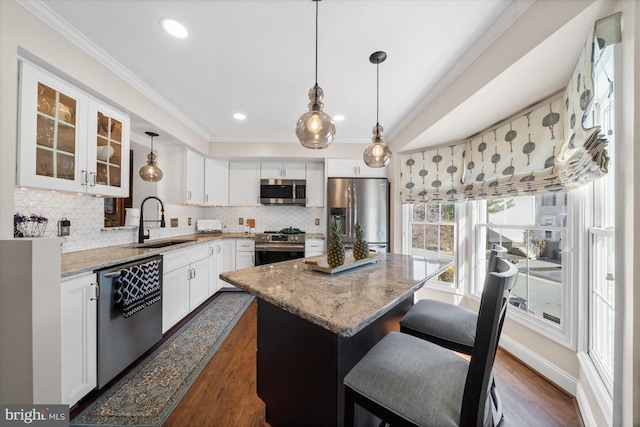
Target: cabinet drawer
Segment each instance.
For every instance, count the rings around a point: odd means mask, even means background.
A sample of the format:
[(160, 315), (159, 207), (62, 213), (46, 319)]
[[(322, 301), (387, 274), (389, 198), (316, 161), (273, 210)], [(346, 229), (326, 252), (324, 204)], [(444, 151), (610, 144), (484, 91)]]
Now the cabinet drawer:
[(254, 252), (255, 250), (255, 242), (254, 240), (244, 239), (240, 239), (236, 241), (236, 252)]
[(308, 252), (310, 251), (315, 252), (319, 251), (322, 252), (324, 251), (324, 240), (319, 239), (316, 239), (312, 240), (307, 240), (305, 243), (305, 251)]
[(173, 251), (163, 254), (163, 269), (164, 273), (172, 271), (176, 269), (190, 264), (190, 249), (182, 249), (180, 250)]
[(190, 255), (190, 262), (194, 262), (208, 257), (209, 255), (209, 245), (207, 244), (199, 244), (201, 245), (194, 246), (190, 248), (189, 247)]

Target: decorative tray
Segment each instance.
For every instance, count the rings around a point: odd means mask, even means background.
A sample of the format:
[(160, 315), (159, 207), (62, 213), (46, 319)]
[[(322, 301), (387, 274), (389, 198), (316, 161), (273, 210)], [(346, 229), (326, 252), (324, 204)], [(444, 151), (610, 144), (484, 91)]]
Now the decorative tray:
[(365, 265), (377, 262), (382, 255), (377, 253), (370, 253), (368, 258), (357, 260), (353, 257), (352, 251), (345, 251), (345, 263), (332, 269), (328, 264), (326, 255), (307, 258), (304, 261), (309, 269), (333, 275), (333, 274), (348, 270)]

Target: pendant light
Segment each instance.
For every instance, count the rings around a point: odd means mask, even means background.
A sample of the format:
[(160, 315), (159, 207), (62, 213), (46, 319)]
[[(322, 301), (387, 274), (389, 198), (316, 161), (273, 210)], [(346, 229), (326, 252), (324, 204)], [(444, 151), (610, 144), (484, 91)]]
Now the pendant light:
[(316, 4), (316, 20), (315, 57), (315, 84), (309, 91), (309, 96), (310, 102), (308, 105), (309, 111), (303, 114), (298, 120), (296, 126), (296, 135), (299, 141), (304, 147), (312, 149), (322, 149), (328, 147), (335, 137), (335, 125), (331, 117), (322, 110), (324, 105), (321, 101), (324, 96), (324, 92), (318, 85), (317, 81), (318, 59), (318, 2), (321, 0), (313, 0)]
[(390, 161), (391, 155), (391, 151), (389, 147), (384, 141), (382, 136), (383, 128), (379, 124), (378, 116), (379, 114), (379, 64), (385, 61), (387, 56), (385, 52), (381, 51), (373, 53), (369, 59), (371, 63), (376, 64), (377, 75), (376, 116), (376, 124), (373, 129), (373, 133), (372, 144), (368, 146), (364, 152), (363, 157), (364, 161), (369, 167), (378, 168), (386, 166)]
[(163, 172), (161, 170), (156, 164), (156, 156), (153, 152), (153, 138), (159, 136), (157, 133), (147, 131), (144, 133), (151, 137), (151, 152), (147, 156), (147, 164), (142, 167), (139, 171), (139, 175), (144, 181), (153, 182), (157, 182), (161, 180), (163, 176)]

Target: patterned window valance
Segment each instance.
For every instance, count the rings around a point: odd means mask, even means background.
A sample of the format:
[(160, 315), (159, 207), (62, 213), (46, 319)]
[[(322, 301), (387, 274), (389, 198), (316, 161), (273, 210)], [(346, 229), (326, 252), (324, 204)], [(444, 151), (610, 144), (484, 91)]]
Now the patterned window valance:
[(588, 113), (594, 98), (593, 77), (594, 51), (620, 41), (620, 14), (616, 14), (596, 22), (568, 84), (564, 91), (463, 142), (401, 156), (401, 200), (405, 203), (433, 201), (451, 201), (565, 191), (582, 185), (606, 174), (608, 161), (605, 136), (600, 133), (600, 126), (585, 127), (588, 122)]

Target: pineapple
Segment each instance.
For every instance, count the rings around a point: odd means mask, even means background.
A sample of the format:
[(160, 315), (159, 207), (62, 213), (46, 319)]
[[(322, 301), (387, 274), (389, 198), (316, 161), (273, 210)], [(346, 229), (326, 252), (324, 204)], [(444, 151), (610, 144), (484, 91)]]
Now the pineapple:
[(331, 222), (330, 231), (330, 243), (327, 250), (327, 261), (330, 267), (333, 268), (343, 265), (345, 260), (345, 252), (344, 247), (342, 243), (342, 234), (340, 226), (340, 221), (335, 220)]
[(368, 258), (369, 254), (368, 242), (364, 240), (364, 230), (360, 222), (358, 220), (355, 224), (355, 241), (353, 247), (353, 255), (355, 260), (359, 260), (363, 259)]

